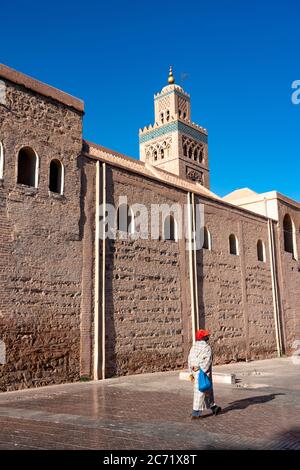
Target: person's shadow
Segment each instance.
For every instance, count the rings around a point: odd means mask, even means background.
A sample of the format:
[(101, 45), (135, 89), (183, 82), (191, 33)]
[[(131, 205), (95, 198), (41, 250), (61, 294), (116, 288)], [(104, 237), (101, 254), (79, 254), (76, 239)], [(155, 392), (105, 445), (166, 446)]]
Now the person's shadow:
[(228, 406), (222, 409), (222, 414), (233, 410), (240, 410), (245, 409), (250, 406), (253, 405), (259, 404), (266, 403), (276, 398), (276, 396), (282, 395), (286, 395), (283, 393), (273, 393), (273, 394), (257, 396), (247, 398), (230, 402)]

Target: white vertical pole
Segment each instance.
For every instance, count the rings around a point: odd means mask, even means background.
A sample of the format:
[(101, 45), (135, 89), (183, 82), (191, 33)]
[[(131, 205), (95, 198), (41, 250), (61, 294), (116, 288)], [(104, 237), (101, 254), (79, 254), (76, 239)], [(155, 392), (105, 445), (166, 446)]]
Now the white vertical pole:
[(190, 279), (191, 301), (191, 305), (192, 327), (192, 335), (193, 343), (195, 340), (195, 310), (194, 287), (194, 278), (193, 269), (192, 236), (192, 221), (191, 200), (191, 196), (190, 192), (187, 193), (188, 205), (188, 223), (189, 245), (189, 275)]
[(100, 185), (100, 163), (98, 160), (96, 163), (95, 200), (95, 242), (95, 274), (94, 297), (94, 380), (99, 380), (99, 371), (98, 367), (99, 357), (99, 223)]
[(198, 292), (198, 288), (197, 267), (197, 260), (196, 239), (196, 225), (195, 206), (195, 202), (194, 193), (192, 193), (192, 206), (193, 222), (192, 227), (193, 225), (193, 234), (194, 248), (193, 252), (194, 266), (194, 277), (195, 299), (195, 325), (196, 329), (199, 329), (199, 307)]
[(277, 284), (275, 277), (275, 255), (276, 257), (274, 242), (274, 231), (272, 222), (269, 218), (268, 223), (269, 247), (271, 274), (272, 284), (273, 306), (274, 312), (275, 332), (276, 336), (277, 352), (279, 358), (282, 354), (282, 342), (280, 330), (279, 315), (279, 304)]
[[(102, 254), (102, 379), (106, 378), (105, 372), (106, 354), (105, 342), (106, 334), (106, 311), (105, 307), (106, 303), (106, 293), (105, 289), (106, 285), (105, 279), (106, 273), (105, 269), (106, 255), (106, 246), (105, 229), (105, 225), (103, 222), (102, 247), (103, 245)], [(103, 170), (102, 174), (103, 178), (102, 182), (103, 184), (103, 195), (102, 199), (103, 203), (103, 217), (107, 216), (106, 215), (106, 163), (103, 163)]]

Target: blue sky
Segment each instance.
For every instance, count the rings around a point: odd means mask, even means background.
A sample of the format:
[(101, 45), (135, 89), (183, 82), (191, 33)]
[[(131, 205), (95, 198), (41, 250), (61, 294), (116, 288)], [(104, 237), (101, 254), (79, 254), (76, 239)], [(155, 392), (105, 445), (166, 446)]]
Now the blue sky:
[(173, 64), (175, 79), (191, 96), (192, 120), (208, 129), (211, 178), (211, 189), (222, 196), (239, 187), (249, 187), (259, 192), (275, 189), (300, 201), (300, 105), (293, 105), (291, 99), (293, 80), (300, 80), (300, 4), (298, 0), (288, 0), (284, 2), (224, 0), (191, 0), (113, 1), (107, 2), (87, 0), (85, 2), (56, 0), (47, 3), (15, 0), (1, 4), (1, 62), (83, 99), (85, 103), (84, 136), (88, 139), (138, 159), (138, 129), (153, 122), (153, 97), (166, 83), (169, 65)]

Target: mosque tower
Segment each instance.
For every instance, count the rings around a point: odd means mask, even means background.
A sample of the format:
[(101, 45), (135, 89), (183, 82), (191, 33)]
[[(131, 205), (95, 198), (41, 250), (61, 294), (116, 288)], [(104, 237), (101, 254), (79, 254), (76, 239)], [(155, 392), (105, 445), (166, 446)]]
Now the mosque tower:
[(140, 129), (139, 135), (140, 153), (140, 160), (149, 163), (154, 166), (174, 174), (182, 178), (198, 182), (209, 189), (208, 140), (208, 135), (207, 130), (196, 124), (191, 121), (190, 96), (179, 85), (175, 84), (172, 67), (170, 67), (168, 81), (168, 85), (162, 88), (161, 92), (154, 95), (154, 107), (155, 117), (154, 124)]

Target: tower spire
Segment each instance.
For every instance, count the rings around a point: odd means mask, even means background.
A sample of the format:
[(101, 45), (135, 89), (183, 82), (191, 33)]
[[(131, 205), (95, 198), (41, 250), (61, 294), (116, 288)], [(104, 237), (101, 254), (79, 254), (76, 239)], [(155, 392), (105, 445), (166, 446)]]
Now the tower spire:
[(141, 129), (139, 134), (140, 150), (140, 157), (141, 161), (150, 163), (154, 167), (167, 171), (187, 180), (195, 181), (209, 189), (209, 176), (208, 153), (207, 130), (191, 121), (191, 117), (190, 96), (183, 90), (181, 86), (175, 83), (175, 79), (173, 75), (173, 68), (171, 65), (167, 79), (167, 83), (160, 92), (154, 95), (154, 124)]
[(173, 84), (175, 83), (175, 79), (174, 79), (172, 66), (170, 66), (169, 73), (168, 82), (169, 84)]

